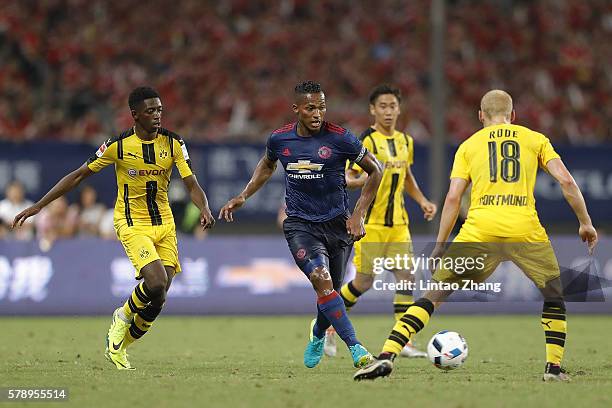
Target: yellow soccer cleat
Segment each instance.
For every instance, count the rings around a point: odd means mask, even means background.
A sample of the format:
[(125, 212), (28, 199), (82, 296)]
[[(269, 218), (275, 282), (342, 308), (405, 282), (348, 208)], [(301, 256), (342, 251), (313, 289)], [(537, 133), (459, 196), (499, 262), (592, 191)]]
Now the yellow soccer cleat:
[(114, 364), (117, 369), (122, 370), (135, 370), (135, 368), (131, 366), (130, 362), (128, 360), (128, 356), (125, 348), (121, 347), (119, 351), (115, 352), (110, 352), (109, 348), (105, 352), (105, 357), (113, 364)]
[(106, 344), (105, 357), (119, 369), (133, 370), (134, 369), (128, 361), (128, 357), (124, 343), (124, 338), (128, 329), (129, 329), (130, 324), (122, 320), (118, 315), (119, 308), (114, 311), (112, 322), (107, 335)]

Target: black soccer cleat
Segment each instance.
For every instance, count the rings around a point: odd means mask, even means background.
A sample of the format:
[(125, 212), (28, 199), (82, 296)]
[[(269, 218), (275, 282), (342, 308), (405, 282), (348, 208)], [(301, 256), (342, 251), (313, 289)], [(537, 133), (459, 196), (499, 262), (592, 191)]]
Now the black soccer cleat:
[(390, 375), (393, 369), (393, 361), (390, 359), (376, 359), (371, 363), (364, 367), (358, 370), (353, 377), (355, 381), (368, 380), (373, 380), (380, 377), (386, 377)]

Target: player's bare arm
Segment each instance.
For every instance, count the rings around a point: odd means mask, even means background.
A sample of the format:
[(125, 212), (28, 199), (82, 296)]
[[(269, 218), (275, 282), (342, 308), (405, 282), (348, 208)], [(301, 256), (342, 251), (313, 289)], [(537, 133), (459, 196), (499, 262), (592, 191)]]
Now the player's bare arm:
[(276, 168), (277, 164), (264, 155), (260, 160), (250, 180), (243, 191), (238, 195), (227, 202), (220, 211), (218, 218), (223, 219), (227, 222), (233, 222), (233, 212), (243, 206), (247, 199), (258, 191), (272, 176)]
[(408, 193), (410, 197), (418, 203), (424, 213), (424, 217), (427, 221), (431, 221), (437, 213), (437, 205), (427, 199), (427, 197), (422, 193), (414, 176), (411, 171), (411, 168), (408, 166), (406, 170), (406, 176), (404, 184), (404, 190)]
[(461, 203), (461, 199), (470, 182), (468, 180), (461, 178), (451, 178), (449, 190), (446, 196), (442, 211), (438, 235), (436, 241), (436, 247), (431, 256), (436, 257), (441, 256), (444, 250), (444, 244), (448, 239), (459, 214)]
[(354, 169), (350, 168), (346, 171), (345, 176), (347, 187), (350, 190), (363, 188), (365, 184), (368, 177), (367, 173), (360, 172)]
[(62, 196), (75, 188), (86, 178), (95, 173), (88, 168), (87, 164), (83, 164), (83, 165), (65, 176), (35, 204), (27, 208), (15, 216), (12, 226), (12, 228), (23, 225), (26, 219), (39, 213), (40, 210), (56, 199)]
[(382, 167), (372, 153), (368, 152), (359, 163), (359, 164), (368, 175), (367, 179), (362, 189), (361, 194), (355, 206), (353, 213), (346, 223), (348, 232), (355, 241), (360, 240), (365, 234), (364, 220), (367, 209), (374, 199), (382, 178)]
[(189, 191), (192, 202), (200, 209), (200, 224), (205, 230), (213, 227), (215, 223), (215, 220), (211, 213), (206, 195), (205, 193), (199, 184), (195, 175), (191, 175), (184, 178), (183, 179), (184, 184), (188, 191)]
[(569, 171), (566, 167), (561, 159), (555, 158), (546, 162), (546, 168), (549, 174), (560, 184), (564, 197), (576, 215), (580, 224), (579, 231), (579, 235), (583, 242), (587, 242), (589, 253), (592, 254), (593, 250), (596, 245), (598, 240), (597, 233), (593, 225), (587, 209), (585, 201), (580, 189)]

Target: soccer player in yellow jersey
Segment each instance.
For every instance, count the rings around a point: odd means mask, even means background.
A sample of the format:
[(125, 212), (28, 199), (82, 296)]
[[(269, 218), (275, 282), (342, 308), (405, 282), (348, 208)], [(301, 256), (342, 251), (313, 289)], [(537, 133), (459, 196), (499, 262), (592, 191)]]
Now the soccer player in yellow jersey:
[(180, 272), (175, 224), (168, 200), (167, 192), (173, 165), (177, 167), (194, 204), (200, 209), (200, 222), (203, 228), (211, 228), (214, 223), (205, 194), (192, 171), (188, 153), (184, 141), (176, 134), (161, 127), (162, 105), (159, 95), (153, 88), (140, 87), (133, 90), (129, 96), (129, 105), (134, 122), (134, 127), (106, 141), (86, 163), (63, 178), (36, 203), (19, 214), (14, 219), (13, 228), (22, 224), (27, 218), (37, 214), (46, 205), (75, 188), (86, 178), (113, 163), (117, 180), (117, 197), (114, 214), (114, 222), (117, 235), (135, 269), (137, 279), (142, 279), (124, 305), (115, 310), (108, 334), (105, 355), (118, 369), (132, 369), (127, 357), (127, 347), (146, 333), (163, 308), (166, 295), (175, 274)]
[[(485, 262), (461, 273), (443, 268), (444, 262), (440, 262), (433, 275), (433, 281), (449, 283), (468, 282), (482, 282), (490, 276), (501, 261), (513, 261), (539, 289), (544, 299), (541, 322), (545, 335), (546, 363), (543, 381), (569, 381), (569, 377), (561, 367), (567, 331), (565, 308), (559, 268), (554, 252), (546, 233), (540, 222), (535, 207), (534, 188), (538, 167), (543, 168), (558, 182), (566, 199), (579, 221), (578, 234), (591, 254), (597, 242), (597, 233), (592, 224), (581, 191), (546, 136), (522, 126), (512, 124), (515, 115), (510, 94), (500, 90), (492, 90), (482, 97), (479, 118), (484, 127), (461, 144), (456, 153), (448, 191), (442, 213), (436, 248), (430, 256), (453, 260), (457, 255), (474, 257), (486, 255)], [(377, 360), (355, 374), (355, 380), (371, 379), (389, 375), (393, 368), (393, 361), (406, 342), (427, 324), (435, 308), (451, 294), (453, 290), (429, 290), (410, 307), (392, 329)], [(467, 218), (459, 233), (445, 253), (444, 246), (457, 219), (461, 197), (471, 182), (471, 204)]]
[[(359, 136), (365, 147), (376, 157), (383, 167), (383, 177), (375, 198), (368, 210), (364, 222), (367, 235), (354, 245), (355, 254), (353, 260), (356, 270), (356, 277), (341, 288), (341, 294), (347, 310), (355, 305), (359, 297), (372, 287), (375, 275), (373, 271), (362, 266), (362, 254), (369, 252), (370, 254), (396, 250), (404, 246), (411, 252), (411, 239), (408, 226), (409, 220), (404, 201), (404, 192), (408, 193), (420, 206), (424, 213), (424, 218), (429, 221), (435, 216), (437, 209), (436, 205), (428, 200), (421, 191), (411, 171), (413, 160), (413, 138), (395, 129), (400, 114), (401, 94), (400, 89), (383, 84), (373, 89), (369, 97), (369, 109), (375, 123)], [(413, 302), (412, 290), (396, 290), (393, 302), (395, 316), (398, 320)], [(348, 188), (361, 188), (368, 177), (359, 166), (351, 163), (346, 174)], [(400, 354), (407, 357), (426, 357), (425, 353), (416, 349), (412, 344), (408, 342)], [(403, 270), (393, 270), (397, 282), (414, 282), (414, 276), (411, 271)], [(332, 327), (326, 336), (325, 352), (329, 356), (335, 356), (335, 345)]]

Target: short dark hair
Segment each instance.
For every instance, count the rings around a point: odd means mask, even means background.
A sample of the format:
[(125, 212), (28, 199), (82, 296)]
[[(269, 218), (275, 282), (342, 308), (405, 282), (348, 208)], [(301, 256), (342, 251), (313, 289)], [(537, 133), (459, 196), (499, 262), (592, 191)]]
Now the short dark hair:
[(136, 110), (137, 108), (144, 100), (154, 98), (160, 98), (158, 92), (154, 89), (150, 87), (136, 87), (130, 94), (128, 100), (128, 104), (131, 110)]
[(401, 91), (397, 88), (387, 84), (382, 84), (375, 87), (371, 92), (369, 98), (369, 102), (372, 106), (375, 104), (378, 97), (382, 95), (389, 94), (394, 95), (397, 99), (399, 104), (401, 101)]
[(320, 84), (316, 82), (309, 80), (307, 80), (296, 85), (294, 90), (296, 95), (302, 95), (310, 93), (318, 93), (323, 92)]

